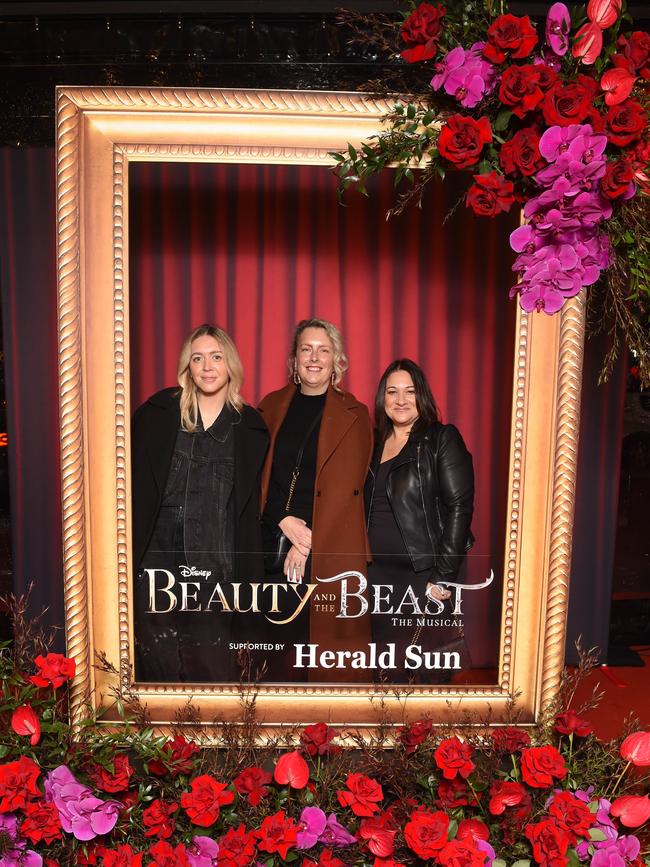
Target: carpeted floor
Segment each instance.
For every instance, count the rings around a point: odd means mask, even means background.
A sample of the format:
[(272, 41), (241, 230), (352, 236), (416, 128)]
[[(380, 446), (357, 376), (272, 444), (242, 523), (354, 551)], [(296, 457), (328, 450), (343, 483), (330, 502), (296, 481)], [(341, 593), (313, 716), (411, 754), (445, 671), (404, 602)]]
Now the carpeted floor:
[(620, 734), (623, 720), (627, 717), (634, 715), (639, 718), (641, 729), (650, 729), (650, 647), (634, 647), (645, 663), (643, 667), (612, 667), (602, 666), (594, 670), (580, 686), (577, 692), (574, 704), (577, 709), (590, 695), (594, 687), (598, 684), (605, 695), (597, 708), (584, 714), (592, 723), (596, 736), (603, 740), (608, 740)]

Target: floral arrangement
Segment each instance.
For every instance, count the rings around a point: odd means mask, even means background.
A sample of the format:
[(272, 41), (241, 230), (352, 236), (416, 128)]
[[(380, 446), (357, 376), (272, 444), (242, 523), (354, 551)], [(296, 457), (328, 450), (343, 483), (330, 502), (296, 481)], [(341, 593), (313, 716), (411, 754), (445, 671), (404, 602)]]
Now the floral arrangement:
[(511, 234), (510, 243), (516, 255), (513, 268), (519, 278), (510, 291), (525, 310), (553, 314), (585, 287), (603, 288), (589, 294), (593, 329), (608, 327), (613, 341), (603, 367), (603, 379), (610, 373), (622, 338), (636, 354), (643, 386), (650, 386), (650, 246), (648, 228), (650, 141), (648, 122), (650, 71), (650, 34), (633, 29), (622, 0), (592, 0), (572, 13), (562, 1), (551, 4), (543, 27), (538, 27), (526, 16), (511, 15), (502, 1), (497, 15), (492, 0), (410, 4), (400, 23), (384, 16), (343, 13), (341, 21), (352, 28), (353, 40), (398, 59), (394, 79), (367, 85), (379, 94), (412, 93), (406, 104), (398, 103), (387, 119), (387, 129), (362, 146), (335, 155), (342, 190), (352, 185), (365, 193), (368, 176), (394, 166), (396, 181), (410, 184), (390, 213), (399, 213), (410, 201), (420, 202), (427, 183), (452, 171), (470, 172), (473, 179), (463, 198), (476, 215), (492, 217), (510, 210), (517, 202), (527, 222)]
[(222, 749), (208, 748), (195, 712), (189, 704), (170, 737), (156, 734), (147, 723), (146, 711), (131, 695), (115, 694), (116, 707), (123, 711), (123, 723), (101, 728), (90, 714), (73, 731), (67, 723), (66, 689), (75, 673), (75, 660), (44, 650), (33, 659), (24, 640), (0, 647), (0, 867), (65, 867), (69, 865), (189, 867), (413, 867), (427, 863), (448, 867), (570, 867), (642, 867), (650, 863), (650, 771), (650, 734), (630, 722), (619, 740), (604, 745), (595, 738), (582, 708), (558, 710), (571, 701), (579, 674), (566, 674), (555, 706), (537, 726), (518, 726), (515, 717), (499, 727), (476, 721), (454, 730), (425, 719), (396, 726), (381, 720), (371, 743), (321, 722), (274, 739), (264, 735), (254, 716), (254, 697), (244, 690), (240, 725), (221, 723)]

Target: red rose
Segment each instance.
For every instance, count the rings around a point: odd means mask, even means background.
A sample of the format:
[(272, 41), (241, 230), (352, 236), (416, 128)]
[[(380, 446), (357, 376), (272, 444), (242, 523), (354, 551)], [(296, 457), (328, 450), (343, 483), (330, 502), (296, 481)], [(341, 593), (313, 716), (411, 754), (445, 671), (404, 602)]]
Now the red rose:
[(644, 732), (639, 731), (627, 736), (622, 743), (620, 749), (621, 757), (637, 766), (641, 767), (650, 766), (650, 731)]
[(543, 63), (535, 64), (538, 74), (538, 84), (543, 93), (550, 89), (550, 87), (558, 81), (558, 73), (551, 67)]
[(39, 672), (29, 678), (30, 682), (40, 687), (46, 687), (51, 685), (56, 689), (68, 680), (74, 677), (76, 666), (75, 660), (58, 653), (49, 653), (44, 658), (41, 654), (34, 660)]
[(545, 121), (550, 126), (555, 125), (566, 126), (583, 122), (592, 108), (592, 104), (599, 86), (593, 79), (581, 74), (576, 81), (565, 84), (559, 80), (549, 88), (542, 103), (542, 109)]
[(22, 705), (14, 710), (11, 720), (11, 727), (15, 733), (25, 736), (29, 736), (31, 745), (35, 745), (39, 742), (41, 734), (40, 723), (38, 717), (31, 706), (27, 705)]
[(554, 819), (557, 826), (563, 830), (570, 836), (571, 844), (574, 844), (579, 836), (588, 837), (589, 828), (595, 823), (595, 815), (591, 813), (587, 806), (568, 792), (563, 791), (555, 794), (549, 809), (549, 816)]
[(404, 827), (404, 837), (407, 844), (416, 855), (425, 860), (437, 857), (438, 852), (448, 843), (447, 837), (449, 824), (449, 817), (443, 811), (433, 813), (416, 813)]
[(370, 816), (379, 811), (378, 802), (383, 799), (383, 792), (380, 784), (374, 780), (360, 773), (354, 773), (347, 776), (346, 783), (349, 791), (342, 790), (337, 792), (338, 801), (344, 807), (349, 806), (357, 816)]
[(538, 67), (531, 65), (525, 66), (511, 66), (504, 71), (499, 88), (499, 99), (505, 105), (512, 107), (512, 111), (517, 117), (522, 118), (529, 112), (538, 107), (544, 96), (539, 84), (539, 76)]
[(650, 797), (647, 795), (643, 796), (623, 796), (616, 799), (612, 804), (610, 812), (613, 816), (620, 818), (621, 824), (629, 828), (639, 827), (650, 819)]
[(150, 837), (154, 836), (165, 839), (171, 837), (176, 827), (176, 822), (172, 815), (178, 810), (178, 804), (174, 802), (166, 802), (160, 799), (156, 799), (143, 812), (143, 824), (145, 828), (145, 836)]
[(261, 851), (272, 853), (278, 852), (286, 860), (289, 849), (295, 848), (298, 827), (292, 819), (287, 817), (282, 810), (272, 816), (268, 816), (264, 819), (260, 828), (255, 834), (259, 841), (258, 846)]
[(184, 737), (179, 735), (170, 740), (162, 747), (163, 757), (159, 760), (148, 761), (148, 768), (150, 772), (158, 776), (164, 776), (169, 772), (174, 778), (180, 774), (190, 774), (194, 766), (194, 755), (200, 750), (194, 743), (186, 741)]
[(116, 848), (111, 850), (107, 849), (102, 853), (103, 861), (103, 867), (142, 867), (142, 863), (143, 853), (136, 854), (129, 844), (119, 844)]
[(191, 783), (191, 793), (184, 792), (181, 796), (181, 804), (194, 824), (207, 827), (215, 823), (219, 815), (221, 806), (229, 804), (234, 800), (234, 793), (227, 790), (226, 785), (218, 782), (207, 774), (195, 778)]
[(650, 34), (643, 31), (635, 31), (627, 38), (623, 36), (619, 37), (617, 44), (618, 48), (622, 49), (622, 53), (614, 55), (612, 59), (616, 67), (627, 69), (630, 73), (639, 75), (646, 80), (650, 78)]
[(237, 776), (233, 782), (236, 790), (241, 795), (245, 795), (249, 803), (253, 806), (257, 806), (260, 802), (262, 798), (269, 794), (269, 790), (266, 785), (271, 782), (272, 778), (270, 773), (265, 771), (260, 767), (254, 766), (245, 769)]
[(401, 55), (407, 62), (411, 63), (433, 58), (437, 51), (437, 44), (443, 25), (443, 20), (446, 10), (442, 5), (435, 6), (424, 1), (410, 14), (401, 27), (401, 35), (408, 48), (402, 51)]
[(471, 760), (473, 750), (469, 744), (460, 741), (457, 736), (442, 741), (434, 753), (434, 758), (437, 765), (443, 772), (444, 779), (452, 779), (459, 775), (465, 780), (476, 767)]
[(432, 721), (422, 720), (417, 722), (402, 726), (399, 730), (398, 734), (400, 740), (405, 747), (405, 752), (408, 754), (415, 752), (416, 748), (428, 738), (432, 730)]
[(570, 841), (569, 835), (555, 825), (552, 821), (547, 819), (536, 824), (527, 826), (525, 830), (526, 836), (533, 845), (534, 860), (542, 867), (564, 867), (567, 863), (566, 854)]
[(117, 754), (114, 759), (112, 771), (98, 765), (91, 770), (90, 775), (98, 788), (106, 792), (114, 793), (127, 790), (129, 786), (129, 781), (134, 772), (132, 767), (126, 754)]
[(504, 813), (507, 807), (525, 807), (527, 803), (530, 804), (530, 797), (522, 784), (517, 782), (505, 781), (500, 781), (493, 784), (490, 790), (490, 795), (489, 810), (492, 815), (500, 815)]
[(482, 821), (478, 819), (464, 819), (459, 822), (456, 838), (460, 840), (470, 839), (474, 841), (481, 840), (488, 841), (490, 833), (486, 824)]
[(493, 171), (488, 174), (474, 175), (475, 183), (468, 189), (466, 199), (466, 206), (471, 207), (478, 216), (494, 216), (502, 212), (507, 212), (514, 202), (514, 186), (512, 182), (507, 180), (502, 176)]
[(482, 117), (478, 120), (457, 114), (450, 117), (441, 129), (438, 140), (438, 148), (441, 155), (459, 169), (466, 168), (478, 162), (481, 152), (486, 144), (492, 141), (492, 133), (488, 117)]
[(476, 848), (468, 841), (454, 839), (447, 843), (438, 854), (437, 859), (440, 864), (444, 867), (483, 867), (485, 860), (486, 854)]
[[(492, 742), (496, 751), (503, 753), (514, 753), (530, 745), (530, 736), (525, 730), (510, 726), (496, 729), (491, 734)], [(521, 133), (529, 133), (536, 135), (532, 130), (522, 130)], [(524, 174), (530, 174), (533, 172), (527, 172)], [(539, 137), (536, 141), (539, 142)]]
[(332, 754), (340, 752), (341, 748), (331, 743), (332, 739), (339, 733), (322, 722), (317, 724), (306, 726), (300, 737), (301, 742), (305, 751), (311, 756)]
[(487, 32), (487, 43), (483, 50), (484, 57), (494, 63), (499, 64), (503, 62), (509, 53), (511, 58), (521, 59), (530, 55), (538, 40), (537, 35), (528, 16), (518, 17), (511, 14), (506, 14), (498, 17), (490, 26)]
[(307, 784), (309, 777), (309, 769), (307, 764), (301, 754), (297, 751), (282, 754), (277, 763), (274, 772), (274, 780), (281, 785), (288, 785), (293, 788), (298, 789), (304, 788)]
[(232, 828), (219, 840), (218, 867), (246, 867), (255, 859), (256, 851), (256, 845), (255, 838), (252, 833), (246, 832), (244, 824), (240, 824), (236, 830)]
[(606, 121), (606, 133), (609, 140), (612, 144), (622, 147), (640, 139), (646, 128), (647, 120), (644, 110), (639, 103), (630, 99), (628, 99), (618, 105), (610, 107), (607, 112)]
[(32, 799), (41, 797), (41, 793), (36, 785), (36, 781), (41, 772), (39, 766), (27, 757), (21, 756), (18, 760), (0, 766), (0, 813), (9, 812), (23, 808)]
[(534, 788), (543, 788), (553, 785), (554, 780), (564, 779), (567, 773), (563, 757), (554, 746), (542, 746), (528, 748), (522, 752), (521, 761), (522, 776), (525, 783)]
[(24, 807), (25, 818), (20, 825), (20, 833), (35, 844), (42, 841), (49, 845), (55, 840), (61, 838), (61, 824), (58, 811), (54, 803), (38, 802), (27, 803)]
[[(555, 723), (555, 727), (558, 732), (566, 735), (575, 734), (580, 737), (585, 737), (593, 731), (591, 724), (587, 721), (581, 718), (572, 710), (569, 710), (556, 716)], [(623, 190), (615, 195), (610, 195), (605, 189), (603, 184), (603, 193), (610, 198), (614, 198), (622, 194)], [(630, 170), (627, 185), (628, 188), (632, 178), (632, 174)], [(615, 166), (615, 163), (608, 163), (607, 172), (609, 172), (611, 167)], [(612, 185), (608, 180), (608, 187)]]
[(151, 863), (157, 865), (157, 867), (190, 867), (190, 863), (187, 858), (187, 852), (184, 844), (178, 844), (175, 848), (165, 841), (160, 841), (149, 849), (148, 854), (154, 859)]
[(464, 806), (475, 802), (473, 796), (470, 798), (467, 785), (461, 778), (456, 778), (451, 780), (442, 780), (438, 787), (438, 799), (435, 804), (441, 808), (450, 809), (459, 806)]

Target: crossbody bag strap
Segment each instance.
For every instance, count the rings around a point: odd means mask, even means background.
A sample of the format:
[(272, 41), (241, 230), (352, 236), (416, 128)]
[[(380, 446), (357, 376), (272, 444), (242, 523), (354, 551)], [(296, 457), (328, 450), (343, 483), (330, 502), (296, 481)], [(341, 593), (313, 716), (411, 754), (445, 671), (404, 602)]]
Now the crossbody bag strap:
[(289, 512), (290, 507), (296, 485), (300, 472), (300, 468), (305, 447), (310, 437), (321, 418), (323, 414), (324, 408), (322, 408), (315, 417), (309, 427), (298, 452), (294, 469), (292, 475), (288, 496), (285, 508), (285, 512)]

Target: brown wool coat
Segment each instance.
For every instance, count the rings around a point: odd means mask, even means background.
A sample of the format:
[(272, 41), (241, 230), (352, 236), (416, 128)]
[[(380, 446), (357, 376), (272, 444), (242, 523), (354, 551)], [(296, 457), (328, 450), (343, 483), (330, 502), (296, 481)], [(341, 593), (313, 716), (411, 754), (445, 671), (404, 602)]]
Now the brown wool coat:
[[(312, 528), (311, 577), (327, 578), (348, 570), (360, 571), (367, 578), (367, 563), (370, 557), (366, 528), (363, 493), (365, 479), (372, 455), (372, 426), (367, 408), (350, 393), (338, 391), (329, 387), (319, 433)], [(334, 612), (324, 611), (312, 595), (310, 619), (310, 642), (320, 644), (320, 650), (344, 650), (365, 649), (370, 637), (370, 620), (368, 614), (358, 618), (335, 619), (340, 609), (340, 582), (322, 585), (318, 593), (334, 595)], [(295, 392), (295, 386), (291, 382), (285, 387), (266, 396), (258, 408), (269, 430), (271, 441), (262, 473), (261, 486), (261, 508), (263, 512), (267, 496), (276, 437)], [(317, 679), (345, 680), (355, 679), (353, 671), (341, 672), (322, 670)], [(358, 600), (351, 599), (350, 610), (358, 612)], [(358, 589), (352, 578), (349, 583), (350, 591)]]

